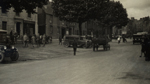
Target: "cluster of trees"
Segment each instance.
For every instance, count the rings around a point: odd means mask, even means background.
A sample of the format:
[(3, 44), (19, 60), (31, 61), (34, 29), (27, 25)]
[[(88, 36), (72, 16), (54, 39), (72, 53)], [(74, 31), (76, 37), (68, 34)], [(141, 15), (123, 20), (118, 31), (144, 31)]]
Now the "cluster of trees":
[(125, 26), (127, 24), (128, 20), (127, 15), (128, 17), (126, 10), (120, 2), (115, 2), (107, 0), (52, 0), (53, 6), (52, 6), (54, 10), (54, 14), (57, 18), (58, 16), (60, 20), (62, 20), (70, 22), (74, 22), (79, 23), (79, 27), (80, 35), (82, 35), (82, 29), (81, 27), (82, 23), (83, 23), (89, 20), (94, 20), (98, 21), (98, 23), (102, 25), (106, 25), (111, 28), (114, 26), (121, 27), (121, 26)]

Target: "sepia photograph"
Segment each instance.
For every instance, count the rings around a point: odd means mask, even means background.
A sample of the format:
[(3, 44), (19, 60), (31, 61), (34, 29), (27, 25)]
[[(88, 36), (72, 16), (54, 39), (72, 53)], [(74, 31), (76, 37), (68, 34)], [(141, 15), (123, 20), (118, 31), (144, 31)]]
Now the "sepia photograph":
[(0, 84), (150, 84), (150, 0), (0, 0)]

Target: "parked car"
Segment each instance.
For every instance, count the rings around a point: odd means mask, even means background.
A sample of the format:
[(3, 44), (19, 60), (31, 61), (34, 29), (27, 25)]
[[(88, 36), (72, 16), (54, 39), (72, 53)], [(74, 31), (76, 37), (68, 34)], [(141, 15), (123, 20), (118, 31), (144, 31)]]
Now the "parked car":
[(140, 34), (133, 34), (133, 44), (137, 43), (141, 43), (142, 37), (142, 35)]
[(92, 42), (89, 36), (85, 36), (73, 35), (66, 35), (65, 37), (64, 35), (64, 40), (63, 45), (67, 47), (71, 47), (74, 40), (75, 39), (77, 41), (78, 45), (78, 47), (82, 47), (87, 48), (91, 46), (92, 44)]
[(110, 39), (106, 36), (99, 36), (98, 38), (94, 37), (96, 38), (92, 38), (94, 39), (92, 40), (94, 51), (96, 47), (97, 49), (98, 51), (98, 47), (102, 45), (104, 50), (105, 50), (109, 49), (110, 51), (110, 43), (109, 45)]
[[(4, 31), (4, 30), (0, 30), (0, 62), (4, 62), (6, 58), (7, 59), (7, 58), (10, 58), (12, 61), (17, 61), (19, 57), (18, 49), (14, 47), (14, 45), (11, 45), (11, 43), (10, 44), (6, 42), (8, 41), (8, 39), (11, 39), (9, 38), (9, 35), (7, 35), (7, 31)], [(9, 41), (10, 41), (10, 40)]]

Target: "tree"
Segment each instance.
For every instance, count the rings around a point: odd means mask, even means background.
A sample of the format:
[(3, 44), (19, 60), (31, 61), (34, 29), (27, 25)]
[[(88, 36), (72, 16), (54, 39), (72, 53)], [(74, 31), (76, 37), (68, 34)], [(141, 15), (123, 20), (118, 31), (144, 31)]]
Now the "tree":
[(125, 8), (123, 8), (123, 6), (119, 1), (117, 2), (112, 2), (108, 3), (106, 8), (104, 12), (102, 12), (106, 15), (97, 19), (99, 20), (99, 21), (110, 26), (115, 26), (121, 28), (123, 26), (127, 25), (127, 24), (129, 20), (127, 17), (128, 16)]
[(44, 5), (46, 5), (49, 0), (0, 0), (0, 5), (1, 7), (3, 12), (6, 12), (9, 8), (13, 7), (15, 12), (22, 12), (23, 8), (24, 9), (28, 12), (31, 13), (35, 13), (35, 10), (33, 10), (37, 7), (41, 7), (40, 8)]
[(106, 4), (104, 3), (106, 3), (110, 0), (52, 0), (52, 5), (53, 3), (52, 8), (55, 10), (53, 11), (55, 16), (59, 18), (61, 20), (67, 21), (70, 22), (75, 22), (79, 24), (79, 30), (81, 36), (82, 34), (82, 28), (81, 26), (83, 22), (85, 22), (90, 19), (95, 19), (97, 14), (96, 15), (97, 11), (98, 10), (102, 10), (104, 5)]
[[(115, 26), (118, 28), (122, 28), (120, 27), (127, 25), (129, 19), (126, 17), (128, 16), (125, 8), (123, 8), (123, 5), (118, 1), (119, 2), (110, 1), (110, 2), (106, 4), (106, 5), (103, 9), (103, 13), (102, 11), (103, 14), (96, 13), (99, 14), (96, 16), (100, 15), (100, 17), (97, 17), (97, 21), (98, 20), (100, 25), (105, 26), (105, 28), (110, 28), (110, 31), (112, 30), (112, 27)], [(110, 38), (111, 36), (113, 34), (110, 34)], [(101, 12), (101, 11), (102, 10), (98, 11)], [(109, 32), (111, 33), (113, 32), (111, 32)]]

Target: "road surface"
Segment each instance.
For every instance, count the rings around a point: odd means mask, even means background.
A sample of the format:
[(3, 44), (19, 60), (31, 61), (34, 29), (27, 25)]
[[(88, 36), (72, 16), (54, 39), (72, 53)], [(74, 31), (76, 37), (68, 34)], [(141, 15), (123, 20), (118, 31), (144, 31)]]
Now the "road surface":
[[(72, 48), (65, 48), (62, 46), (54, 44), (49, 46), (53, 47), (48, 51), (47, 49), (45, 50), (46, 47), (37, 48), (37, 50), (35, 51), (33, 49), (27, 48), (24, 50), (20, 50), (20, 52), (27, 51), (25, 50), (30, 50), (31, 52), (27, 54), (23, 53), (24, 54), (20, 56), (27, 56), (23, 58), (29, 57), (33, 59), (33, 60), (28, 61), (26, 58), (26, 61), (20, 60), (17, 62), (2, 64), (0, 64), (0, 84), (150, 84), (150, 62), (148, 62), (144, 61), (144, 57), (139, 58), (140, 52), (139, 53), (141, 46), (139, 45), (133, 45), (130, 41), (127, 43), (123, 43), (117, 44), (117, 43), (114, 39), (114, 41), (110, 43), (111, 47), (110, 51), (105, 51), (104, 52), (102, 48), (99, 48), (99, 51), (93, 52), (92, 49), (78, 49), (77, 55), (75, 56), (73, 55)], [(33, 52), (38, 52), (38, 50), (43, 51), (41, 55), (43, 55), (43, 58), (39, 56), (41, 60), (34, 60), (38, 58), (37, 54), (34, 54), (30, 53)], [(50, 53), (51, 50), (53, 50), (53, 54), (52, 52)], [(57, 48), (57, 51), (55, 51), (55, 48)], [(48, 49), (48, 44), (47, 46)], [(61, 51), (58, 50), (60, 49)]]

